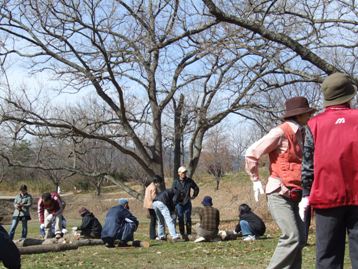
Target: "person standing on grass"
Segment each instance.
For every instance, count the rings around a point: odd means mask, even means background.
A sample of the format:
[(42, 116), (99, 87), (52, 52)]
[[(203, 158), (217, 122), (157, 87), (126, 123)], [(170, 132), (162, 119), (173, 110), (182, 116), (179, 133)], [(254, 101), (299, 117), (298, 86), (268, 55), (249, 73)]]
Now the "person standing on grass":
[(265, 231), (266, 231), (266, 227), (262, 219), (253, 212), (252, 211), (250, 207), (246, 204), (241, 204), (239, 207), (239, 222), (235, 228), (235, 232), (242, 235), (244, 241), (249, 241), (254, 240), (258, 237), (264, 235)]
[[(173, 188), (176, 194), (176, 211), (178, 219), (180, 233), (183, 239), (189, 240), (191, 238), (192, 228), (191, 217), (192, 209), (192, 205), (191, 200), (195, 199), (199, 193), (199, 188), (192, 178), (186, 176), (187, 170), (184, 166), (180, 166), (178, 170), (179, 180), (174, 180), (173, 184)], [(191, 190), (193, 190), (193, 194), (191, 196)], [(185, 220), (185, 228), (184, 225), (184, 218)]]
[(62, 238), (63, 211), (65, 207), (65, 203), (57, 192), (48, 193), (47, 192), (42, 194), (41, 198), (38, 201), (38, 215), (40, 223), (40, 229), (45, 229), (45, 234), (44, 239), (47, 239), (53, 237), (52, 231), (51, 227), (53, 222), (55, 222), (55, 235), (56, 239)]
[(220, 215), (219, 210), (213, 207), (212, 197), (206, 195), (201, 202), (203, 207), (198, 208), (198, 212), (200, 220), (200, 222), (196, 224), (195, 229), (196, 227), (197, 237), (195, 243), (206, 241), (210, 241), (216, 238), (218, 234), (220, 221)]
[(358, 109), (351, 109), (351, 101), (357, 93), (357, 88), (346, 74), (340, 73), (333, 73), (323, 81), (322, 86), (324, 111), (311, 119), (308, 123), (308, 127), (306, 131), (302, 169), (303, 197), (300, 207), (307, 211), (309, 205), (315, 210), (316, 230), (316, 269), (334, 269), (343, 268), (346, 236), (348, 233), (350, 256), (352, 268), (358, 268)]
[(147, 209), (150, 218), (149, 231), (149, 235), (151, 240), (155, 240), (156, 238), (156, 218), (157, 220), (156, 214), (153, 208), (152, 207), (153, 201), (157, 194), (157, 189), (163, 180), (160, 176), (156, 175), (153, 178), (152, 182), (146, 187), (143, 205), (143, 207)]
[(303, 127), (307, 122), (315, 110), (309, 107), (308, 100), (304, 97), (294, 97), (285, 101), (285, 113), (283, 117), (284, 122), (277, 127), (272, 129), (269, 133), (256, 142), (247, 149), (245, 156), (246, 170), (253, 182), (253, 187), (255, 200), (258, 201), (259, 193), (264, 193), (259, 174), (259, 160), (263, 155), (268, 154), (270, 161), (270, 175), (266, 187), (266, 191), (268, 202), (268, 208), (274, 220), (280, 228), (282, 234), (279, 239), (278, 244), (268, 266), (269, 269), (297, 268), (301, 268), (302, 262), (302, 249), (305, 244), (305, 237), (304, 226), (299, 214), (298, 204), (301, 198), (302, 191), (301, 180), (301, 168), (303, 144)]
[(128, 199), (122, 198), (118, 200), (118, 205), (110, 208), (106, 216), (104, 225), (102, 231), (101, 238), (105, 244), (105, 246), (110, 248), (114, 247), (115, 240), (120, 240), (118, 246), (123, 247), (127, 246), (127, 241), (134, 241), (134, 232), (137, 230), (139, 223), (137, 219), (129, 210), (129, 204)]
[(171, 189), (166, 189), (158, 194), (153, 201), (153, 209), (156, 213), (158, 224), (158, 240), (166, 240), (165, 229), (164, 223), (167, 225), (170, 235), (173, 241), (179, 240), (179, 236), (176, 231), (175, 226), (175, 208), (174, 204), (175, 198), (176, 193)]
[(27, 186), (25, 185), (21, 185), (20, 188), (20, 193), (15, 197), (14, 204), (15, 209), (12, 218), (12, 223), (9, 232), (9, 236), (11, 240), (13, 240), (15, 234), (16, 228), (20, 220), (22, 223), (22, 229), (21, 240), (24, 240), (27, 236), (28, 229), (27, 228), (27, 223), (30, 219), (31, 221), (30, 212), (30, 208), (32, 204), (32, 197), (27, 191)]

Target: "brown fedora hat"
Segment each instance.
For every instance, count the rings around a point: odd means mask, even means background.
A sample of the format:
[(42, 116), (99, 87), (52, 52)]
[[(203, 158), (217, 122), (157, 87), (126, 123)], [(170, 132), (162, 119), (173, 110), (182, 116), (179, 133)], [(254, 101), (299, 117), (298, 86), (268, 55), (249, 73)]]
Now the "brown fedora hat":
[(308, 101), (305, 97), (299, 96), (298, 97), (294, 97), (287, 100), (286, 100), (285, 104), (286, 110), (284, 115), (283, 116), (284, 119), (295, 116), (307, 113), (312, 113), (316, 111), (314, 108), (309, 107), (309, 105)]

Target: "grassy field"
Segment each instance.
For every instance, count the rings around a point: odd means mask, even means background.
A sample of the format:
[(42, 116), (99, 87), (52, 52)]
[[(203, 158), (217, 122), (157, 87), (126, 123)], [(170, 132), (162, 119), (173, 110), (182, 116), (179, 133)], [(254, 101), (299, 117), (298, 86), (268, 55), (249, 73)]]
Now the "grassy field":
[[(246, 242), (239, 239), (233, 241), (201, 243), (187, 242), (179, 242), (175, 243), (151, 241), (151, 247), (146, 249), (144, 248), (118, 248), (108, 249), (103, 246), (93, 246), (81, 247), (75, 250), (53, 253), (26, 255), (22, 255), (22, 268), (32, 268), (36, 269), (45, 268), (245, 268), (250, 268), (257, 269), (266, 267), (275, 248), (279, 234), (272, 234), (266, 239)], [(303, 264), (302, 268), (306, 269), (315, 267), (315, 248), (313, 235), (310, 235), (310, 246), (305, 247), (303, 251)], [(142, 223), (135, 235), (136, 239), (147, 240), (147, 223)], [(30, 224), (30, 232), (29, 237), (38, 237), (38, 225), (34, 222)], [(345, 268), (351, 268), (349, 259), (346, 254), (346, 263)], [(73, 220), (72, 223), (76, 224), (80, 220)], [(20, 229), (17, 229), (17, 236), (19, 235)]]
[[(120, 248), (108, 249), (103, 246), (95, 246), (81, 247), (75, 250), (53, 253), (26, 255), (22, 256), (22, 268), (31, 268), (35, 269), (46, 268), (102, 268), (106, 269), (123, 268), (230, 268), (248, 268), (257, 269), (266, 268), (276, 246), (279, 235), (279, 231), (267, 210), (266, 200), (263, 196), (257, 204), (253, 199), (251, 183), (245, 174), (226, 176), (221, 183), (219, 191), (215, 191), (215, 181), (210, 178), (204, 178), (196, 179), (200, 188), (199, 196), (193, 202), (193, 206), (200, 206), (200, 202), (205, 195), (213, 196), (214, 207), (220, 209), (221, 219), (220, 229), (229, 230), (234, 228), (237, 222), (237, 208), (242, 203), (248, 203), (266, 222), (268, 239), (245, 242), (240, 240), (210, 243), (179, 242), (175, 243), (151, 241), (151, 247), (146, 249), (142, 248)], [(119, 197), (129, 197), (118, 189), (111, 189), (108, 193), (104, 192), (102, 196), (98, 197), (91, 193), (83, 193), (63, 196), (66, 202), (65, 216), (68, 220), (68, 229), (79, 224), (80, 220), (77, 212), (79, 207), (85, 206), (97, 216), (102, 223), (108, 208), (116, 204)], [(148, 219), (146, 219), (146, 212), (139, 201), (130, 198), (130, 206), (133, 213), (140, 221), (139, 229), (135, 234), (135, 238), (141, 240), (148, 240)], [(303, 269), (315, 268), (314, 221), (309, 240), (310, 246), (303, 248)], [(29, 224), (29, 238), (39, 238), (39, 226), (34, 208), (32, 214), (33, 219)], [(345, 263), (345, 268), (351, 268), (347, 249)], [(21, 223), (16, 231), (15, 239), (20, 237)], [(197, 221), (197, 217), (193, 215), (193, 222)], [(10, 227), (5, 225), (6, 230)]]

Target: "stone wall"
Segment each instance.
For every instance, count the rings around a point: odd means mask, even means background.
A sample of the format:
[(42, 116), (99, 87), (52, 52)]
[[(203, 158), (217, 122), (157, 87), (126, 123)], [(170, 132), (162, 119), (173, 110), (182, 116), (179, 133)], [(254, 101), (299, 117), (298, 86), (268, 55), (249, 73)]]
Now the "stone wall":
[(10, 224), (14, 208), (13, 204), (14, 198), (3, 198), (5, 199), (0, 199), (0, 218), (2, 218), (1, 223), (4, 224)]

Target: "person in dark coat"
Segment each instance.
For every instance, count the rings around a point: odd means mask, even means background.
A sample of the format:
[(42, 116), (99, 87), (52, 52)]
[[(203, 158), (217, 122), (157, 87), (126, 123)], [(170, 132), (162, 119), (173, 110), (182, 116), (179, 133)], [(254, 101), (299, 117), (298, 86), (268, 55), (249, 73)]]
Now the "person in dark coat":
[(243, 240), (247, 241), (254, 240), (257, 238), (255, 237), (261, 236), (265, 233), (266, 229), (266, 227), (262, 219), (254, 213), (252, 212), (250, 207), (246, 204), (241, 204), (239, 207), (239, 222), (235, 230), (236, 234), (241, 232), (243, 237)]
[[(178, 170), (179, 180), (174, 180), (172, 189), (173, 188), (176, 194), (175, 206), (178, 219), (179, 229), (180, 233), (183, 238), (187, 240), (191, 238), (192, 228), (191, 216), (192, 210), (192, 205), (191, 200), (195, 199), (199, 192), (199, 188), (192, 178), (186, 177), (187, 170), (184, 166), (180, 166)], [(184, 218), (185, 220), (185, 227), (184, 224)], [(193, 192), (191, 195), (191, 190)]]
[(118, 200), (119, 205), (110, 208), (106, 216), (104, 225), (102, 230), (101, 237), (107, 247), (114, 247), (114, 242), (116, 239), (120, 240), (118, 247), (127, 246), (127, 241), (133, 241), (134, 236), (133, 236), (139, 224), (137, 218), (130, 213), (129, 209), (128, 200), (123, 198)]
[(10, 238), (9, 235), (5, 229), (0, 224), (0, 261), (2, 261), (5, 267), (11, 269), (20, 269), (21, 267), (21, 261), (20, 254), (18, 249), (14, 243)]
[(81, 226), (77, 227), (77, 230), (80, 230), (80, 233), (81, 237), (86, 238), (94, 238), (98, 239), (101, 237), (102, 227), (102, 226), (96, 217), (89, 210), (84, 207), (83, 207), (79, 209), (79, 213), (82, 217), (82, 221)]

